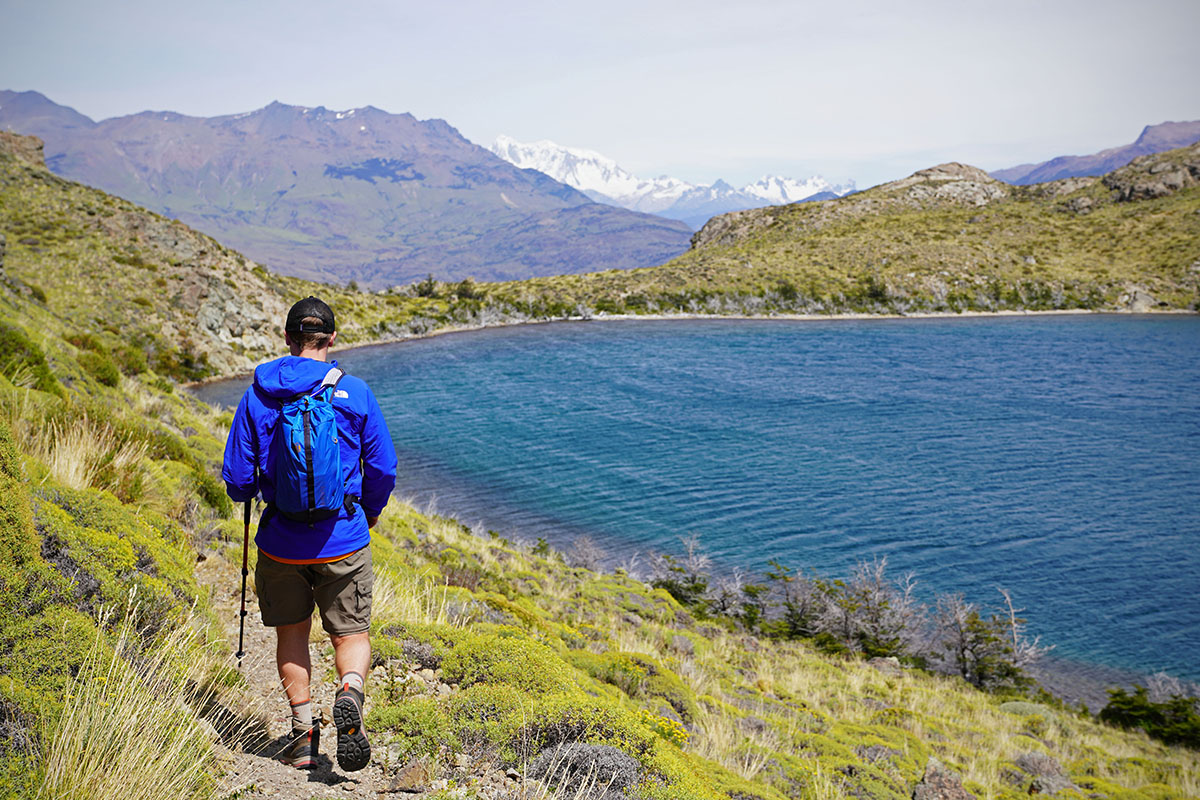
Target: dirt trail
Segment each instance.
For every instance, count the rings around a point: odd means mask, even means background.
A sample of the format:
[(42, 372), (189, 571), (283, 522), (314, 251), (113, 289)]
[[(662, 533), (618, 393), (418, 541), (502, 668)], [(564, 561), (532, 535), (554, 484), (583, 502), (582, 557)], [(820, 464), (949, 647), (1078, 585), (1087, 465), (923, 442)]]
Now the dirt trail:
[[(312, 771), (296, 770), (278, 761), (290, 734), (290, 714), (274, 663), (275, 633), (263, 627), (252, 585), (247, 588), (247, 614), (242, 672), (247, 681), (243, 708), (229, 710), (251, 721), (238, 742), (228, 740), (216, 747), (223, 770), (217, 797), (242, 798), (269, 796), (289, 800), (314, 800), (327, 798), (374, 797), (388, 789), (393, 780), (385, 768), (386, 750), (374, 736), (372, 762), (360, 772), (344, 773), (336, 764), (336, 730), (329, 721), (336, 679), (328, 640), (310, 642), (313, 664), (312, 696), (314, 716), (322, 716), (319, 766)], [(217, 554), (197, 565), (196, 574), (201, 584), (211, 587), (213, 604), (222, 618), (233, 652), (237, 648), (240, 593), (240, 564), (234, 565)], [(403, 797), (389, 792), (384, 796)], [(368, 694), (367, 709), (372, 705)]]
[[(247, 590), (247, 612), (242, 672), (248, 685), (236, 702), (241, 706), (217, 712), (221, 717), (243, 721), (240, 735), (223, 737), (216, 747), (221, 772), (217, 794), (223, 800), (270, 797), (286, 800), (327, 800), (331, 798), (361, 797), (394, 800), (423, 797), (457, 786), (444, 796), (476, 797), (482, 800), (519, 800), (546, 797), (546, 789), (539, 781), (521, 778), (482, 754), (440, 753), (441, 768), (428, 760), (401, 760), (398, 755), (402, 748), (377, 732), (370, 734), (372, 758), (366, 769), (347, 774), (336, 765), (336, 730), (330, 721), (336, 680), (330, 642), (316, 620), (313, 631), (320, 631), (320, 638), (310, 642), (313, 666), (312, 698), (314, 718), (322, 718), (318, 768), (308, 771), (294, 769), (278, 761), (290, 734), (290, 715), (274, 662), (275, 634), (262, 625), (251, 576)], [(210, 588), (213, 605), (225, 626), (232, 654), (237, 649), (240, 594), (240, 547), (235, 555), (232, 547), (223, 555), (212, 552), (196, 568), (197, 581)], [(390, 662), (372, 671), (378, 685), (381, 673), (387, 672), (420, 694), (444, 695), (454, 690), (440, 680), (440, 675), (414, 664)], [(369, 680), (365, 708), (370, 713), (373, 690), (382, 691)]]

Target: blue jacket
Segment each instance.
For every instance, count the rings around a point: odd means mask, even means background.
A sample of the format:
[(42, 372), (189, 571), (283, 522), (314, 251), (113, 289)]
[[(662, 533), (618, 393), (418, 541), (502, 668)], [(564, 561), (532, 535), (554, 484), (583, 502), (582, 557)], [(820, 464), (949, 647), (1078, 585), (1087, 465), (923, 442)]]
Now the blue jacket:
[[(306, 563), (333, 560), (367, 546), (370, 538), (366, 518), (378, 516), (388, 501), (395, 482), (397, 459), (390, 435), (374, 395), (363, 381), (346, 374), (338, 385), (333, 399), (346, 494), (360, 496), (362, 506), (351, 514), (344, 510), (335, 517), (310, 524), (292, 520), (269, 510), (263, 514), (255, 541), (260, 550), (279, 561)], [(236, 503), (252, 499), (260, 492), (268, 505), (275, 501), (274, 458), (270, 444), (283, 401), (299, 393), (311, 392), (319, 385), (332, 364), (304, 357), (286, 356), (255, 368), (253, 385), (244, 393), (235, 414), (226, 445), (222, 474), (229, 495)]]

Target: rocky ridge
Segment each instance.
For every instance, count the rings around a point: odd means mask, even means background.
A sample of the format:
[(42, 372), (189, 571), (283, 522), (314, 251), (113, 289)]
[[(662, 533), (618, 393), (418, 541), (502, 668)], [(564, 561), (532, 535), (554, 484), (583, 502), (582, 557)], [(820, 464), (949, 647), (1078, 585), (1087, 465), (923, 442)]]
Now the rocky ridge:
[(1060, 156), (1045, 162), (1029, 164), (993, 171), (992, 177), (1019, 185), (1042, 183), (1069, 177), (1096, 176), (1118, 169), (1137, 157), (1190, 145), (1200, 140), (1200, 121), (1184, 122), (1166, 122), (1145, 127), (1134, 143), (1106, 149), (1095, 154), (1080, 156)]
[(1165, 197), (1200, 183), (1200, 143), (1191, 146), (1161, 154), (1148, 155), (1137, 158), (1128, 165), (1105, 176), (1103, 180), (1104, 185), (1113, 191), (1119, 201), (1125, 202)]
[[(898, 208), (915, 209), (946, 204), (980, 207), (1012, 197), (1009, 187), (978, 168), (956, 162), (950, 162), (917, 171), (911, 175), (835, 201), (826, 201), (805, 206), (807, 216), (804, 226), (810, 230), (817, 230), (838, 219), (884, 212)], [(714, 217), (691, 238), (692, 249), (735, 244), (769, 227), (781, 216), (775, 208), (758, 208)]]

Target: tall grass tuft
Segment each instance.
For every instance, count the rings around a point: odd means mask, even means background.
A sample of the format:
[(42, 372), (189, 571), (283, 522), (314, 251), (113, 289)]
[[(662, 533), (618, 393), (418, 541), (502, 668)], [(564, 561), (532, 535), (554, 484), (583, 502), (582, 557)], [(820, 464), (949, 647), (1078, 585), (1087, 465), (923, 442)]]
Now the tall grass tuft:
[(372, 601), (372, 613), (377, 619), (407, 623), (436, 624), (463, 627), (470, 621), (470, 611), (451, 596), (449, 587), (438, 583), (427, 573), (396, 573), (386, 570), (376, 572)]
[(117, 631), (115, 644), (109, 648), (101, 631), (67, 695), (62, 715), (42, 739), (49, 742), (44, 762), (45, 774), (37, 798), (202, 798), (211, 792), (211, 729), (194, 712), (212, 695), (195, 673), (206, 663), (205, 651), (193, 626), (181, 625), (150, 649), (140, 649), (137, 635), (128, 613)]
[(146, 443), (133, 441), (121, 442), (117, 434), (107, 425), (94, 423), (85, 415), (76, 418), (66, 426), (53, 423), (44, 426), (35, 434), (31, 443), (30, 452), (43, 461), (56, 481), (72, 489), (94, 488), (113, 489), (112, 480), (100, 480), (102, 471), (112, 476), (120, 476), (132, 469), (136, 469), (147, 453)]

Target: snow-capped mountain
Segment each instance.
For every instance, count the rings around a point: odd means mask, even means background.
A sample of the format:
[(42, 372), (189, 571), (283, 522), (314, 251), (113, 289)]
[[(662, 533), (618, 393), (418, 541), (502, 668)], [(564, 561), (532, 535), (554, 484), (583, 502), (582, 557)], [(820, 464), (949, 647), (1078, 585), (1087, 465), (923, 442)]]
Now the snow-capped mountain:
[(695, 187), (691, 184), (665, 176), (650, 180), (638, 178), (622, 168), (614, 161), (594, 151), (562, 146), (547, 140), (524, 144), (506, 136), (500, 136), (491, 147), (492, 152), (518, 167), (535, 169), (575, 188), (597, 201), (652, 213), (659, 213), (669, 208), (684, 194)]
[(853, 180), (844, 185), (834, 185), (818, 175), (801, 180), (768, 175), (740, 189), (720, 180), (710, 185), (694, 184), (666, 176), (650, 179), (636, 177), (606, 156), (591, 150), (562, 146), (547, 140), (523, 144), (507, 136), (500, 136), (490, 148), (495, 154), (518, 167), (534, 169), (577, 189), (595, 201), (684, 221), (698, 230), (711, 216), (736, 210), (802, 201), (819, 195), (821, 199), (843, 195), (855, 189)]

